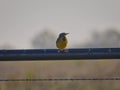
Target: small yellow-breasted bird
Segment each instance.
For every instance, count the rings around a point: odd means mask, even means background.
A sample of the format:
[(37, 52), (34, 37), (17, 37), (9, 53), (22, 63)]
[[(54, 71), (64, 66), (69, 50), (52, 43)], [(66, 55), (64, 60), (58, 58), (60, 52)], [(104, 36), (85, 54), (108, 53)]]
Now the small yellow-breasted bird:
[(70, 34), (68, 33), (63, 33), (65, 32), (61, 33), (60, 32), (59, 36), (56, 41), (56, 45), (58, 49), (63, 50), (65, 49), (68, 43), (68, 41), (66, 37), (67, 34)]

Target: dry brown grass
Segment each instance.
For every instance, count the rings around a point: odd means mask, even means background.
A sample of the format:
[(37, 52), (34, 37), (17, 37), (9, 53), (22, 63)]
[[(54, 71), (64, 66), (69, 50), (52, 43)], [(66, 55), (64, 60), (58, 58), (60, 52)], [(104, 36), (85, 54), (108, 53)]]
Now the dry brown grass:
[[(118, 60), (87, 60), (79, 61), (75, 60), (71, 61), (62, 61), (58, 60), (60, 61), (42, 61), (18, 62), (1, 62), (0, 65), (0, 78), (13, 78), (11, 79), (20, 78), (79, 78), (91, 78), (96, 77), (100, 78), (113, 77), (120, 77), (120, 69), (119, 71), (120, 65), (120, 61)], [(24, 82), (20, 83), (17, 82), (17, 84), (12, 82), (6, 83), (0, 83), (0, 88), (4, 88), (2, 87), (5, 86), (12, 89), (6, 89), (9, 90), (13, 90), (13, 88), (12, 86), (19, 88), (24, 87), (20, 90), (27, 90), (25, 89), (27, 85), (31, 87), (31, 90), (38, 90), (39, 88), (43, 88), (39, 90), (67, 90), (68, 87), (68, 90), (77, 90), (81, 89), (88, 90), (111, 90), (117, 88), (116, 90), (118, 90), (120, 89), (119, 84), (120, 82), (118, 81), (80, 81), (74, 82), (76, 81), (71, 82), (69, 81), (67, 82), (45, 82), (36, 82), (28, 83)], [(0, 90), (4, 90), (5, 89), (0, 89)], [(111, 89), (109, 88), (111, 85)]]

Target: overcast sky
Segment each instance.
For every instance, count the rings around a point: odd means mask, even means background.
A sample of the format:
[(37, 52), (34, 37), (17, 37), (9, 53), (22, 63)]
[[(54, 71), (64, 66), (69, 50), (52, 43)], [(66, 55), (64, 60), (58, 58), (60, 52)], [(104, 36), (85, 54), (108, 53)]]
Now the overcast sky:
[(69, 46), (73, 44), (74, 43), (81, 43), (85, 42), (90, 39), (91, 33), (95, 30), (102, 30), (102, 31), (109, 28), (115, 28), (120, 29), (120, 0), (0, 0), (0, 46), (6, 43), (10, 44), (16, 47), (17, 48), (31, 48), (30, 45), (30, 41), (38, 32), (42, 32), (43, 28), (48, 28), (57, 35), (61, 32), (68, 32), (70, 33), (68, 37), (69, 39)]

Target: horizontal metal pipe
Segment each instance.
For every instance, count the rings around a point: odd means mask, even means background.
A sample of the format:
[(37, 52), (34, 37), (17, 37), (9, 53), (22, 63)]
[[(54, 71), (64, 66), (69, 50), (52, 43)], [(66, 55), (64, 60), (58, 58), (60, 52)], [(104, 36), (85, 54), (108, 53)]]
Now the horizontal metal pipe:
[(68, 49), (64, 51), (61, 51), (57, 49), (26, 49), (22, 50), (24, 49), (10, 50), (0, 50), (0, 61), (29, 61), (36, 60), (34, 61), (51, 60), (49, 61), (56, 60), (86, 60), (90, 59), (88, 60), (95, 59), (93, 60), (106, 59), (120, 59), (120, 48), (75, 48), (73, 49)]

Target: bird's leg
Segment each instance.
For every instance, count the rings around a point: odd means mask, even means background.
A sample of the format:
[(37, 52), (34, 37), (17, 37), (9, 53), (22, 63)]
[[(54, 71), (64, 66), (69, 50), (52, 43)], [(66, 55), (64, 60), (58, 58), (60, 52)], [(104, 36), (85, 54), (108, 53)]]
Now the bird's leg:
[(63, 49), (63, 51), (67, 53), (68, 52), (70, 51), (67, 49)]

